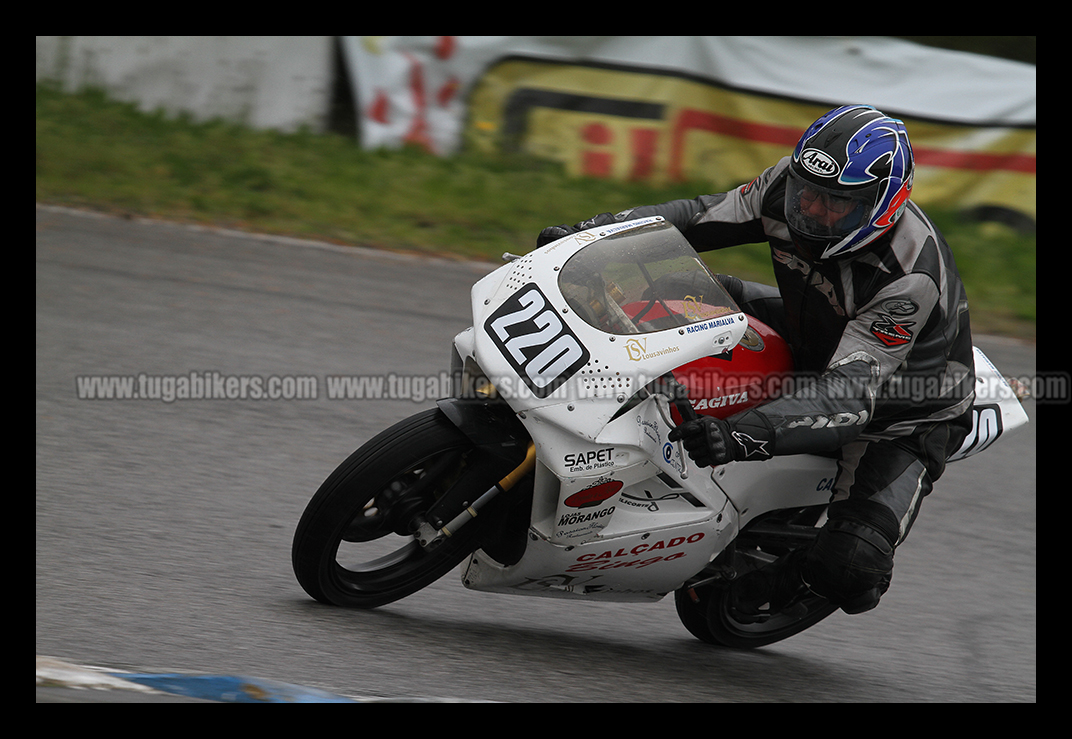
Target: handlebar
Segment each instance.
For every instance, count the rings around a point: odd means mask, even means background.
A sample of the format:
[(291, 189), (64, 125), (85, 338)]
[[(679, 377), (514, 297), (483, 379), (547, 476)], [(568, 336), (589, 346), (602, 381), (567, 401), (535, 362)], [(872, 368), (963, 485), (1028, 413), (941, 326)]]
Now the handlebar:
[(666, 396), (670, 403), (674, 405), (684, 422), (695, 420), (699, 416), (688, 399), (687, 389), (673, 377), (672, 372), (668, 372), (657, 381), (656, 391)]

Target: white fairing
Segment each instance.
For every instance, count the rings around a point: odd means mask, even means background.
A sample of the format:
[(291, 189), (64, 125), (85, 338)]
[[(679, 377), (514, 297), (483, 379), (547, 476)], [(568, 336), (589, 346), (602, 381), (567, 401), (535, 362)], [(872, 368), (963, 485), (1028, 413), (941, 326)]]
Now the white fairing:
[(1002, 434), (1026, 424), (1028, 417), (1011, 386), (979, 348), (974, 346), (976, 385), (976, 395), (973, 407), (973, 428), (958, 451), (949, 457), (949, 461), (957, 461), (978, 453), (987, 448)]
[[(730, 350), (747, 330), (747, 319), (711, 277), (709, 289), (719, 293), (709, 319), (688, 319), (672, 329), (631, 332), (618, 326), (612, 331), (596, 326), (578, 314), (579, 301), (562, 295), (560, 274), (582, 259), (581, 251), (600, 247), (605, 238), (614, 240), (606, 251), (630, 248), (632, 233), (669, 243), (682, 254), (690, 253), (697, 269), (704, 267), (680, 233), (657, 216), (572, 235), (536, 250), (491, 273), (472, 287), (472, 299), (475, 333), (475, 356), (480, 367), (516, 411), (540, 410), (541, 415), (554, 415), (553, 406), (563, 410), (583, 402), (584, 411), (562, 419), (570, 432), (593, 440), (624, 402), (648, 382), (693, 359)], [(595, 296), (620, 314), (620, 306), (608, 296)], [(711, 295), (692, 296), (703, 309)], [(606, 309), (603, 316), (613, 322), (618, 316)], [(604, 265), (604, 274), (612, 272), (615, 265)]]

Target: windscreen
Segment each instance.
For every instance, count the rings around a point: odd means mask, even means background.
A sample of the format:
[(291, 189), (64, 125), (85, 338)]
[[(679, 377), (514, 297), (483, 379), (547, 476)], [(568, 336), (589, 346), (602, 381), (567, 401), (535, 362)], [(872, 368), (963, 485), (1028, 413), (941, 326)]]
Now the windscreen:
[(559, 287), (571, 309), (585, 321), (600, 330), (612, 334), (631, 334), (652, 332), (704, 321), (740, 310), (677, 229), (665, 221), (626, 230), (603, 238), (578, 252), (565, 263), (559, 277)]

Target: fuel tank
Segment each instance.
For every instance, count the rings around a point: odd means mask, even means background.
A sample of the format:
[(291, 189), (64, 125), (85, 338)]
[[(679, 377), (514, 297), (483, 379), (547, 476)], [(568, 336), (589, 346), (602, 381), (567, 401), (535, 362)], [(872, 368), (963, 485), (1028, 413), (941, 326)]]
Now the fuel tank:
[[(688, 389), (688, 398), (695, 411), (699, 414), (725, 418), (774, 399), (793, 372), (793, 358), (787, 343), (776, 331), (754, 317), (748, 316), (749, 326), (742, 340), (730, 351), (690, 362), (672, 371), (676, 380)], [(681, 421), (674, 410), (675, 422)]]

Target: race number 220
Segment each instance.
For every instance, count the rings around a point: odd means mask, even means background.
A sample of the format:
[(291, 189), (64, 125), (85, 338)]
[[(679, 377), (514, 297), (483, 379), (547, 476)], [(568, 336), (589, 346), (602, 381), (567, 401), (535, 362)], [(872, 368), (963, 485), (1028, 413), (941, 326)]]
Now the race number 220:
[(588, 351), (554, 310), (544, 295), (534, 283), (529, 283), (513, 294), (485, 322), (484, 329), (511, 365), (537, 397), (546, 397), (588, 362), (590, 356)]

